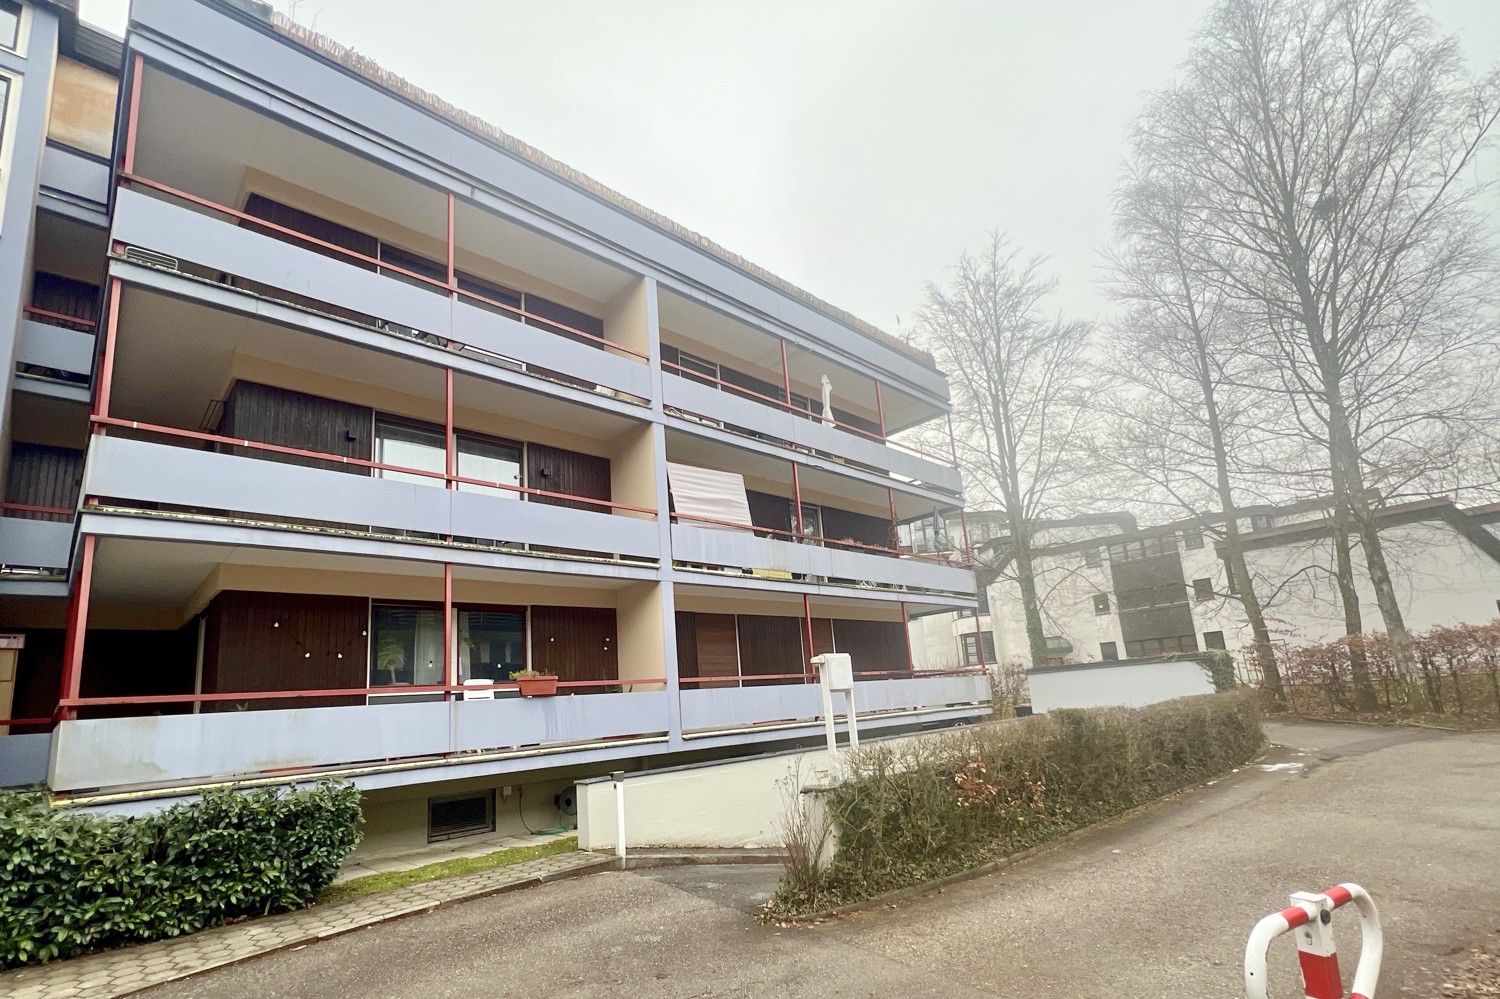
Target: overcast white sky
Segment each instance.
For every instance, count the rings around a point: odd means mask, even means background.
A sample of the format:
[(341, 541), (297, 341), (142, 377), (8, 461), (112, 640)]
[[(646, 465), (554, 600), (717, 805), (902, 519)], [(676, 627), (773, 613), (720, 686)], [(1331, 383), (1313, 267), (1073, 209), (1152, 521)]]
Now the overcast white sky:
[[(1061, 285), (1054, 306), (1087, 317), (1106, 308), (1097, 286), (1099, 253), (1109, 239), (1109, 201), (1128, 126), (1146, 90), (1168, 83), (1209, 0), (754, 0), (424, 0), (275, 0), (277, 6), (410, 80), (837, 305), (892, 331), (909, 320), (927, 280), (940, 279), (965, 248), (979, 248), (989, 228), (1008, 230), (1027, 251), (1047, 254)], [(1434, 0), (1431, 10), (1444, 31), (1460, 35), (1472, 69), (1500, 63), (1500, 0)], [(121, 31), (125, 0), (84, 0), (85, 15)]]

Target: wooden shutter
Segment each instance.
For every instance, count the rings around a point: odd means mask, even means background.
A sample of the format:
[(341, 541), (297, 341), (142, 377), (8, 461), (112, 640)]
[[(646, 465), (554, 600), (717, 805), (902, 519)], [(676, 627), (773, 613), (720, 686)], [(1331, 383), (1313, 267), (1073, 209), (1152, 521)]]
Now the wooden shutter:
[[(224, 405), (219, 432), (226, 436), (371, 461), (373, 453), (373, 414), (369, 408), (252, 382), (240, 381), (234, 384)], [(267, 451), (230, 447), (231, 453), (243, 454), (260, 459), (335, 470), (369, 476), (370, 470), (364, 467)]]
[[(210, 603), (204, 644), (203, 687), (205, 692), (363, 688), (368, 683), (366, 630), (369, 626), (369, 601), (363, 597), (327, 595), (223, 591)], [(303, 699), (295, 701), (245, 702), (253, 709), (364, 704), (364, 695)], [(234, 702), (205, 703), (203, 710), (233, 710)]]
[[(612, 680), (618, 678), (616, 611), (612, 608), (538, 606), (531, 607), (532, 666), (540, 672), (556, 674), (561, 681)], [(601, 688), (579, 688), (573, 692), (594, 692)]]
[[(12, 444), (6, 492), (6, 503), (51, 507), (70, 510), (76, 508), (83, 469), (83, 452), (66, 448), (18, 442)], [(14, 511), (10, 515), (24, 519), (58, 519), (48, 514)]]
[[(610, 463), (608, 459), (539, 444), (527, 444), (527, 484), (531, 488), (603, 500), (611, 500)], [(608, 508), (597, 505), (550, 497), (530, 497), (533, 501), (602, 513), (608, 512)]]
[[(855, 672), (904, 671), (908, 669), (907, 648), (904, 627), (900, 622), (885, 622), (837, 620), (833, 622), (833, 633), (839, 652), (850, 654)], [(992, 654), (989, 661), (994, 662)]]
[[(745, 677), (772, 675), (803, 674), (806, 670), (802, 636), (803, 622), (801, 618), (793, 617), (750, 615), (738, 615), (738, 621), (741, 673)], [(798, 678), (762, 682), (775, 683), (796, 683)]]

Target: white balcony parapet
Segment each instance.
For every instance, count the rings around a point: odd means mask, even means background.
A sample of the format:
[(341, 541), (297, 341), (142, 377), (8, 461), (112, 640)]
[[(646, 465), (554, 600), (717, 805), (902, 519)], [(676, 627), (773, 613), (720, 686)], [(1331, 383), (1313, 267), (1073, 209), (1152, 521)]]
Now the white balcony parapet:
[(975, 592), (974, 574), (971, 570), (928, 559), (916, 559), (759, 537), (747, 532), (676, 523), (672, 528), (673, 557), (676, 561), (739, 568), (769, 570), (971, 595)]
[(70, 521), (31, 520), (13, 517), (0, 517), (0, 562), (8, 565), (65, 570), (70, 566), (74, 524)]
[(574, 743), (626, 737), (665, 735), (669, 725), (667, 692), (633, 693), (266, 710), (62, 721), (54, 734), (49, 784), (56, 791), (220, 780), (278, 771), (294, 771)]
[(791, 411), (756, 401), (673, 373), (663, 373), (663, 401), (667, 406), (774, 437), (804, 448), (849, 459), (905, 478), (956, 494), (961, 487), (961, 474), (955, 469), (846, 430), (795, 414)]
[(609, 352), (609, 348), (590, 346), (447, 296), (441, 289), (419, 287), (170, 203), (124, 187), (118, 192), (111, 240), (154, 251), (301, 296), (371, 316), (528, 364), (559, 372), (644, 399), (651, 398), (651, 376), (645, 362)]
[[(685, 733), (701, 733), (784, 723), (819, 724), (822, 712), (819, 688), (814, 684), (788, 684), (739, 688), (729, 687), (681, 691), (682, 726)], [(871, 713), (941, 708), (962, 705), (980, 705), (976, 713), (988, 713), (990, 694), (987, 677), (981, 675), (944, 676), (859, 680), (855, 683), (855, 706), (861, 717)], [(841, 695), (835, 698), (835, 712), (844, 711)]]
[(439, 478), (426, 485), (115, 437), (92, 437), (85, 471), (84, 494), (108, 498), (152, 502), (285, 519), (364, 525), (382, 529), (533, 544), (650, 559), (658, 558), (659, 544), (656, 522), (481, 493), (443, 489)]

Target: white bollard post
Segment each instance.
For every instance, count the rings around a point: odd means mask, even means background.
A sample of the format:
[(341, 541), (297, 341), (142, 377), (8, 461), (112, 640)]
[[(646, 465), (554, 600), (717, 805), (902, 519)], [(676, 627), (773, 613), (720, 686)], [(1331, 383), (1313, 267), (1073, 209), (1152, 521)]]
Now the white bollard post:
[(614, 772), (612, 776), (615, 792), (616, 820), (616, 855), (623, 865), (626, 856), (626, 826), (624, 788), (625, 772)]

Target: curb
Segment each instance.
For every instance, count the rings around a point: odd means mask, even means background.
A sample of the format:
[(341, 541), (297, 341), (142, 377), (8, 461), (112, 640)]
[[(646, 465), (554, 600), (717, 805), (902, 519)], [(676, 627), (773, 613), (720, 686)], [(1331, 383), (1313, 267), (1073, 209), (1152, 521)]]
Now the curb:
[[(1233, 771), (1172, 792), (1159, 798), (1100, 821), (1071, 831), (1059, 837), (985, 864), (949, 875), (879, 894), (866, 899), (803, 915), (787, 916), (767, 916), (777, 923), (810, 924), (832, 920), (845, 915), (884, 907), (919, 896), (942, 891), (946, 887), (992, 874), (1111, 827), (1143, 816), (1212, 785), (1240, 775)], [(1269, 742), (1266, 748), (1237, 768), (1242, 773), (1265, 757), (1270, 747)]]

